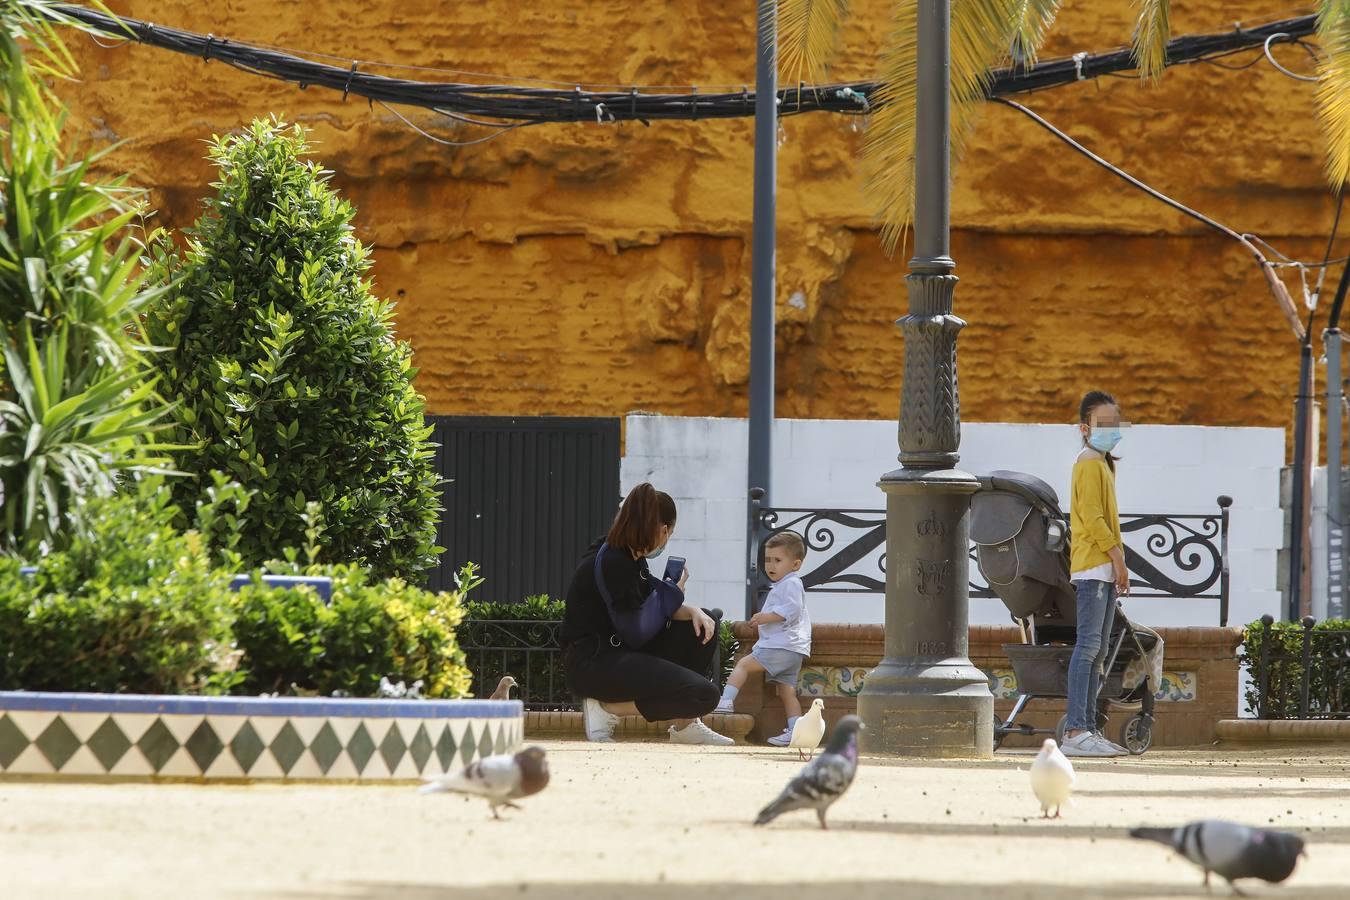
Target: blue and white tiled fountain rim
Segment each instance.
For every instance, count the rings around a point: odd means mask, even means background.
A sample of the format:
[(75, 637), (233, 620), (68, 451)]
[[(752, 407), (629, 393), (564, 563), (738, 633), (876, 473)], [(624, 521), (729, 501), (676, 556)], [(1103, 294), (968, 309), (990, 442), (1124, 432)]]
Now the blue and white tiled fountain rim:
[(380, 781), (414, 779), (444, 774), (489, 755), (520, 750), (524, 735), (524, 713), (521, 701), (210, 697), (24, 692), (0, 692), (0, 776), (97, 779), (275, 780), (279, 779)]
[(193, 715), (351, 717), (416, 719), (425, 718), (515, 718), (523, 717), (523, 703), (518, 700), (363, 699), (359, 698), (196, 696), (89, 693), (0, 691), (0, 711), (31, 711), (133, 713)]

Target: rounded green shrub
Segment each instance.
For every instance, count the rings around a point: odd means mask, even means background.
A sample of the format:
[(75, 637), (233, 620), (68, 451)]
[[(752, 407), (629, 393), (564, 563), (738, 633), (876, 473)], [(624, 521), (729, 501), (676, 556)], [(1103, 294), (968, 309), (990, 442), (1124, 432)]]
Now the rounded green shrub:
[(311, 588), (269, 589), (255, 575), (255, 584), (241, 589), (235, 601), (235, 631), (242, 681), (237, 692), (367, 696), (376, 695), (382, 677), (409, 683), (423, 681), (422, 695), (432, 698), (456, 698), (466, 696), (471, 680), (455, 632), (464, 615), (462, 598), (468, 587), (449, 592), (429, 592), (396, 578), (374, 583), (358, 565), (274, 566), (270, 568), (292, 574), (325, 575), (333, 578), (332, 602), (327, 606)]
[(170, 348), (155, 355), (165, 392), (177, 400), (178, 439), (197, 448), (180, 456), (179, 467), (194, 476), (174, 486), (179, 506), (189, 511), (215, 471), (224, 472), (252, 492), (248, 525), (235, 548), (245, 565), (258, 565), (278, 555), (278, 548), (302, 545), (306, 504), (318, 500), (325, 524), (323, 558), (334, 563), (364, 563), (376, 578), (415, 578), (436, 563), (435, 540), (440, 501), (423, 399), (414, 389), (411, 349), (391, 332), (392, 305), (374, 296), (368, 276), (370, 252), (352, 235), (353, 208), (327, 184), (331, 174), (303, 157), (310, 151), (302, 129), (259, 119), (244, 133), (214, 140), (209, 155), (219, 169), (219, 180), (181, 255), (162, 237), (153, 246), (153, 267), (170, 290), (148, 315), (146, 330), (153, 343)]
[(148, 693), (225, 693), (235, 682), (228, 572), (213, 567), (201, 540), (194, 534), (178, 534), (169, 523), (173, 513), (164, 494), (153, 496), (126, 495), (89, 501), (85, 514), (90, 531), (73, 535), (67, 548), (38, 559), (34, 576), (20, 576), (18, 559), (0, 560), (0, 689)]

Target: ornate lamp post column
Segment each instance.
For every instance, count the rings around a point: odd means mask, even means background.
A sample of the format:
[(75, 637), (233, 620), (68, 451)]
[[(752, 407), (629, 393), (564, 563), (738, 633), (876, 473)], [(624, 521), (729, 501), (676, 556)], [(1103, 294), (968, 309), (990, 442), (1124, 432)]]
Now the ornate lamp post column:
[(957, 468), (960, 431), (955, 339), (965, 323), (952, 314), (956, 278), (949, 248), (950, 0), (926, 0), (918, 5), (918, 52), (915, 249), (908, 276), (909, 314), (898, 320), (905, 337), (905, 356), (899, 434), (901, 468), (883, 475), (879, 483), (887, 498), (886, 615), (884, 659), (868, 676), (857, 706), (867, 728), (862, 734), (867, 752), (928, 757), (989, 757), (992, 753), (993, 700), (985, 677), (968, 659), (968, 503), (979, 481)]

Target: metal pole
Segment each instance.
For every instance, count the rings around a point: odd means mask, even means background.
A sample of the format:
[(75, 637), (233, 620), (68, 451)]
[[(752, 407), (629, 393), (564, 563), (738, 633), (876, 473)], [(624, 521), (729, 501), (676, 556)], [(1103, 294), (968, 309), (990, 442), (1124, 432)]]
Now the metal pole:
[(1220, 549), (1221, 565), (1219, 619), (1220, 627), (1227, 627), (1229, 617), (1230, 595), (1229, 536), (1230, 510), (1233, 500), (1226, 495), (1220, 495), (1217, 500), (1221, 509), (1220, 522), (1220, 536), (1221, 542)]
[(968, 659), (968, 517), (970, 496), (980, 487), (977, 478), (958, 470), (960, 431), (955, 342), (964, 322), (952, 314), (956, 279), (949, 251), (950, 0), (928, 0), (917, 5), (917, 71), (915, 252), (907, 279), (910, 312), (899, 321), (906, 342), (898, 441), (901, 468), (883, 475), (879, 483), (887, 500), (887, 549), (884, 652), (882, 661), (867, 677), (857, 708), (867, 727), (861, 739), (867, 752), (930, 757), (987, 757), (992, 755), (993, 701), (986, 678)]
[(1305, 481), (1305, 465), (1308, 439), (1307, 428), (1308, 377), (1311, 371), (1311, 345), (1306, 339), (1301, 348), (1300, 374), (1295, 404), (1295, 428), (1293, 458), (1291, 473), (1291, 521), (1288, 604), (1285, 614), (1286, 621), (1297, 621), (1300, 617), (1303, 578), (1305, 506), (1306, 502)]
[(1341, 333), (1338, 328), (1327, 328), (1323, 334), (1327, 364), (1327, 571), (1328, 575), (1326, 618), (1340, 618), (1344, 594), (1342, 492), (1342, 436)]
[(754, 156), (749, 412), (748, 489), (762, 488), (766, 493), (771, 491), (772, 432), (775, 395), (775, 287), (777, 104), (776, 56), (777, 0), (760, 0), (758, 6)]

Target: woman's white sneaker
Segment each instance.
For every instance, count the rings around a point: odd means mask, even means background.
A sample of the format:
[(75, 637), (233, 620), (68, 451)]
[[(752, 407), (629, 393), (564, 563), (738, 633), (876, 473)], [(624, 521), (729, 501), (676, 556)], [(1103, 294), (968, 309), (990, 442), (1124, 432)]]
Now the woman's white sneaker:
[(619, 721), (619, 717), (604, 710), (600, 702), (591, 698), (583, 698), (583, 715), (586, 737), (588, 741), (609, 743), (614, 741), (613, 732)]
[(734, 739), (718, 734), (699, 720), (696, 719), (683, 729), (678, 729), (672, 725), (669, 729), (670, 741), (677, 744), (729, 746), (734, 744)]

